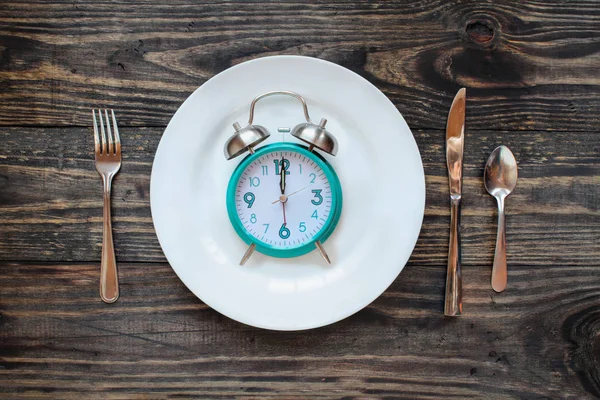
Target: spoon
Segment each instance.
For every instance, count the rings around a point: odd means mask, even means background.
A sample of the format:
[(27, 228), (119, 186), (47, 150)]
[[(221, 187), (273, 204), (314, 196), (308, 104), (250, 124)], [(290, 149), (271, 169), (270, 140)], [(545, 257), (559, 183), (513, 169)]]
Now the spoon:
[(515, 157), (508, 147), (504, 146), (498, 146), (490, 155), (486, 163), (484, 174), (484, 182), (487, 192), (496, 198), (498, 205), (498, 226), (496, 246), (492, 272), (491, 285), (496, 292), (501, 292), (507, 287), (507, 273), (506, 250), (504, 200), (515, 188), (517, 181), (517, 163)]

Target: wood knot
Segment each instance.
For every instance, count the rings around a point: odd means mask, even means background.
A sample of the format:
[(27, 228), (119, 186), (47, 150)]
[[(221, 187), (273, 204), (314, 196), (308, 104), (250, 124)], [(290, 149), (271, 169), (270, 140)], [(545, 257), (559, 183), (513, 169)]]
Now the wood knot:
[(600, 368), (596, 361), (600, 356), (600, 308), (594, 305), (575, 314), (566, 319), (562, 327), (563, 333), (563, 337), (569, 344), (566, 354), (567, 356), (566, 362), (573, 371), (576, 372), (582, 384), (587, 391), (595, 396), (600, 396)]
[(465, 30), (468, 38), (472, 41), (479, 44), (485, 45), (491, 43), (495, 36), (495, 29), (491, 21), (484, 19), (478, 19), (467, 22)]
[(468, 40), (471, 42), (484, 47), (490, 46), (493, 42), (496, 35), (496, 29), (495, 24), (491, 21), (485, 18), (479, 18), (468, 21), (465, 28), (465, 32)]

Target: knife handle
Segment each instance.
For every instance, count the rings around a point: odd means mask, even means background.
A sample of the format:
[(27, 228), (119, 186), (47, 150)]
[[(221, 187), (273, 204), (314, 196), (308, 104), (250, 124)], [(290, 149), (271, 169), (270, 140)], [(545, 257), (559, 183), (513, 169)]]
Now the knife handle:
[(445, 299), (444, 314), (447, 316), (458, 316), (462, 314), (462, 289), (461, 266), (460, 220), (461, 200), (459, 196), (451, 198), (451, 214), (450, 235), (448, 259)]

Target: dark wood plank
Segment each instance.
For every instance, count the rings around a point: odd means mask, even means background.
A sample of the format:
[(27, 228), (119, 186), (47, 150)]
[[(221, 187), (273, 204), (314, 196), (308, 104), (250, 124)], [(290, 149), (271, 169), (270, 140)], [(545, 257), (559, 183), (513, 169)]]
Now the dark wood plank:
[(105, 305), (98, 299), (98, 265), (79, 264), (53, 265), (3, 263), (0, 270), (0, 397), (51, 397), (127, 397), (135, 394), (213, 398), (224, 397), (297, 398), (388, 397), (393, 398), (557, 398), (582, 399), (600, 395), (597, 338), (600, 314), (600, 270), (596, 267), (572, 266), (556, 263), (543, 266), (511, 266), (509, 288), (502, 294), (493, 293), (489, 285), (490, 265), (470, 265), (464, 269), (465, 316), (449, 320), (442, 316), (445, 267), (410, 263), (384, 295), (363, 311), (332, 326), (304, 332), (272, 332), (243, 326), (207, 308), (184, 287), (167, 264), (120, 264), (122, 298), (113, 305)]
[[(143, 1), (24, 1), (0, 3), (0, 398), (381, 398), (552, 398), (579, 399), (600, 397), (600, 144), (600, 5), (597, 0), (512, 2), (448, 1), (273, 2), (267, 1), (199, 2), (176, 0), (163, 4)], [(390, 288), (369, 307), (344, 321), (314, 331), (285, 333), (265, 331), (238, 324), (208, 308), (183, 286), (166, 262), (153, 230), (148, 200), (151, 162), (164, 127), (181, 102), (197, 87), (222, 70), (249, 59), (278, 54), (299, 54), (330, 60), (355, 71), (376, 85), (393, 101), (414, 130), (427, 174), (427, 209), (419, 242), (406, 268)], [(442, 316), (449, 215), (443, 129), (451, 99), (461, 85), (468, 88), (468, 102), (463, 233), (464, 317), (449, 320)], [(93, 165), (89, 110), (93, 105), (118, 108), (125, 147), (123, 168), (114, 185), (114, 224), (122, 297), (115, 305), (105, 305), (97, 298), (101, 234), (101, 185)], [(489, 283), (495, 236), (495, 203), (482, 187), (483, 164), (492, 149), (501, 143), (511, 147), (519, 160), (519, 184), (508, 202), (509, 287), (503, 294), (492, 292)]]
[(506, 0), (483, 3), (477, 0), (454, 2), (442, 1), (285, 2), (255, 1), (197, 3), (189, 0), (172, 1), (162, 5), (145, 2), (86, 1), (48, 1), (41, 6), (35, 1), (3, 2), (0, 9), (0, 125), (33, 125), (88, 126), (91, 106), (107, 106), (120, 109), (122, 125), (165, 126), (174, 111), (195, 88), (217, 73), (245, 60), (271, 55), (297, 54), (323, 58), (350, 68), (377, 85), (395, 103), (413, 128), (443, 128), (451, 100), (459, 87), (468, 87), (470, 129), (596, 131), (600, 121), (600, 9), (596, 0), (565, 2), (561, 0), (524, 2)]
[[(556, 262), (566, 265), (600, 265), (600, 210), (600, 165), (597, 133), (488, 132), (469, 132), (466, 143), (463, 220), (464, 264), (488, 264), (492, 260), (496, 231), (495, 202), (485, 191), (482, 181), (484, 163), (492, 149), (503, 142), (513, 149), (519, 162), (519, 181), (515, 193), (507, 200), (509, 253), (509, 263), (541, 266)], [(0, 260), (28, 261), (94, 261), (100, 258), (102, 202), (101, 181), (94, 169), (92, 136), (88, 129), (0, 128)], [(149, 183), (152, 159), (162, 132), (160, 128), (126, 128), (121, 130), (124, 144), (123, 168), (114, 181), (113, 206), (114, 227), (117, 258), (121, 261), (166, 261), (154, 233), (149, 205)], [(449, 219), (448, 189), (443, 140), (445, 132), (416, 130), (414, 134), (420, 147), (426, 173), (427, 198), (426, 215), (420, 239), (412, 259), (422, 265), (441, 265), (446, 262)]]

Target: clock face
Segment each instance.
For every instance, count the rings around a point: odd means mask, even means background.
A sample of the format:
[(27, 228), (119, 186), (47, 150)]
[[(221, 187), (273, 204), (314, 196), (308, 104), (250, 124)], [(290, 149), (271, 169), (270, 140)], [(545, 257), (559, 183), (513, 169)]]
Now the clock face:
[[(259, 252), (263, 248), (279, 251), (278, 256), (293, 256), (293, 249), (306, 248), (308, 252), (314, 248), (314, 242), (318, 240), (334, 226), (338, 219), (341, 206), (341, 191), (338, 180), (330, 166), (318, 156), (300, 146), (289, 144), (276, 144), (268, 146), (255, 154), (248, 157), (247, 161), (241, 164), (239, 173), (234, 175), (230, 184), (230, 192), (234, 197), (234, 213), (230, 212), (230, 217), (250, 242), (257, 244)], [(290, 251), (290, 255), (285, 255), (285, 251)]]

